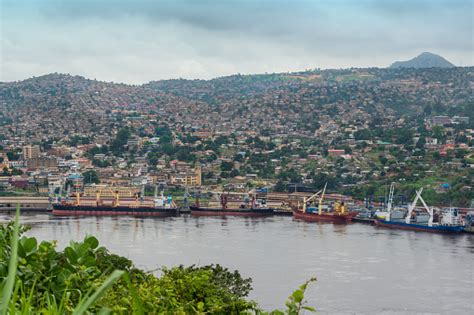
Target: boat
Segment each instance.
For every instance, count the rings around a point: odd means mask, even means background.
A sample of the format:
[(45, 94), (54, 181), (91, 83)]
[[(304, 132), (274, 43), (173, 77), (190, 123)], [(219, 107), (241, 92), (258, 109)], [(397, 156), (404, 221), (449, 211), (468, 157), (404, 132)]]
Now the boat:
[(374, 220), (374, 211), (372, 211), (368, 209), (358, 209), (354, 211), (358, 213), (357, 214), (352, 220), (356, 222), (366, 223), (373, 224)]
[[(308, 198), (305, 197), (303, 200), (303, 205), (301, 209), (297, 208), (293, 210), (293, 217), (296, 219), (305, 221), (310, 222), (320, 222), (343, 223), (347, 223), (351, 222), (358, 212), (352, 211), (348, 211), (345, 206), (344, 202), (338, 203), (340, 202), (336, 202), (332, 210), (327, 207), (323, 207), (323, 200), (326, 189), (327, 183), (323, 190), (319, 191)], [(313, 201), (319, 196), (318, 208), (310, 206), (312, 201)]]
[(196, 201), (195, 205), (190, 206), (191, 215), (196, 216), (240, 216), (259, 217), (273, 215), (274, 213), (274, 209), (268, 207), (264, 198), (258, 198), (252, 197), (252, 202), (246, 202), (242, 204), (237, 208), (232, 208), (228, 207), (228, 195), (220, 194), (220, 207), (204, 207), (200, 206), (198, 197)]
[(145, 204), (143, 196), (140, 198), (139, 194), (135, 194), (135, 202), (125, 204), (121, 204), (118, 191), (115, 192), (113, 201), (109, 205), (100, 199), (100, 192), (97, 191), (95, 203), (82, 203), (79, 191), (75, 193), (75, 200), (70, 201), (68, 195), (64, 201), (60, 197), (52, 203), (52, 211), (53, 215), (72, 215), (95, 216), (144, 216), (163, 217), (178, 216), (178, 208), (172, 200), (171, 196), (165, 197), (161, 192), (161, 196), (157, 196), (156, 192), (151, 204)]
[[(384, 219), (375, 219), (374, 221), (377, 226), (382, 227), (396, 229), (442, 233), (458, 233), (463, 231), (464, 227), (461, 223), (461, 216), (457, 208), (446, 208), (442, 210), (439, 216), (439, 222), (434, 222), (434, 209), (427, 206), (427, 205), (421, 195), (423, 188), (422, 188), (416, 192), (416, 196), (413, 202), (409, 207), (405, 217), (401, 219), (393, 217), (390, 211)], [(423, 205), (423, 210), (415, 210), (418, 200), (420, 199)]]
[(469, 211), (464, 218), (464, 231), (468, 233), (474, 233), (474, 211)]

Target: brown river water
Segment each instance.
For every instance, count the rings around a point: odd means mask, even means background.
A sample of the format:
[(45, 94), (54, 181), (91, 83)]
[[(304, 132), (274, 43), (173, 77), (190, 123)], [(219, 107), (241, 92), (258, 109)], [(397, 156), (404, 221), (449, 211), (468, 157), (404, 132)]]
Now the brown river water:
[[(390, 230), (359, 223), (344, 225), (309, 223), (296, 221), (289, 217), (249, 218), (235, 217), (224, 218), (183, 216), (175, 218), (60, 217), (44, 214), (27, 214), (22, 216), (22, 222), (32, 226), (29, 234), (43, 240), (57, 240), (60, 248), (64, 247), (71, 239), (80, 240), (88, 233), (97, 236), (102, 244), (115, 253), (129, 258), (140, 268), (152, 270), (165, 266), (218, 263), (231, 269), (238, 269), (242, 275), (253, 279), (253, 290), (250, 297), (258, 301), (261, 307), (268, 310), (282, 308), (288, 295), (308, 278), (317, 277), (318, 281), (309, 287), (306, 296), (309, 304), (317, 308), (320, 313), (339, 314), (474, 314), (474, 234), (444, 235), (421, 232)], [(8, 220), (8, 216), (2, 215), (0, 221)]]

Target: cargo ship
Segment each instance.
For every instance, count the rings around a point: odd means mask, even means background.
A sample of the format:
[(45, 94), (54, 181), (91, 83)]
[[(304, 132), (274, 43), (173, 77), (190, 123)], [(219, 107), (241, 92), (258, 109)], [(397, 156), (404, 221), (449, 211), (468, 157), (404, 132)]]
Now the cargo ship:
[(464, 218), (464, 231), (468, 233), (474, 233), (474, 211), (469, 211)]
[(127, 204), (121, 204), (118, 191), (117, 191), (112, 202), (109, 205), (100, 199), (100, 194), (98, 191), (96, 198), (95, 203), (81, 203), (80, 193), (76, 191), (75, 200), (70, 201), (68, 196), (65, 200), (57, 199), (52, 205), (52, 213), (55, 215), (104, 216), (144, 216), (163, 217), (178, 216), (178, 209), (171, 197), (157, 196), (154, 197), (151, 204), (145, 204), (142, 196), (142, 198), (137, 194), (135, 194), (135, 201)]
[[(344, 203), (345, 202), (336, 202), (332, 210), (327, 207), (323, 207), (323, 201), (326, 189), (326, 184), (323, 190), (316, 193), (308, 198), (305, 197), (303, 200), (303, 204), (301, 209), (297, 208), (293, 210), (293, 217), (296, 219), (303, 220), (309, 222), (319, 222), (342, 223), (347, 223), (351, 222), (358, 212), (348, 211)], [(319, 196), (318, 207), (312, 207), (311, 204)]]
[[(457, 208), (446, 208), (442, 210), (439, 216), (439, 222), (434, 222), (434, 210), (432, 207), (428, 207), (421, 195), (423, 188), (422, 188), (416, 192), (416, 196), (413, 202), (409, 207), (405, 217), (403, 218), (394, 217), (389, 211), (384, 219), (375, 219), (375, 224), (380, 227), (396, 229), (419, 231), (439, 233), (458, 233), (464, 231), (464, 227), (461, 223), (461, 216)], [(423, 206), (423, 210), (415, 210), (418, 200), (421, 200)]]
[(266, 200), (263, 198), (258, 198), (252, 197), (251, 202), (246, 202), (242, 204), (237, 208), (232, 208), (228, 207), (228, 196), (224, 194), (220, 194), (220, 207), (204, 207), (200, 206), (198, 197), (196, 201), (195, 205), (190, 206), (191, 215), (196, 216), (236, 216), (259, 217), (273, 215), (275, 209), (267, 207)]

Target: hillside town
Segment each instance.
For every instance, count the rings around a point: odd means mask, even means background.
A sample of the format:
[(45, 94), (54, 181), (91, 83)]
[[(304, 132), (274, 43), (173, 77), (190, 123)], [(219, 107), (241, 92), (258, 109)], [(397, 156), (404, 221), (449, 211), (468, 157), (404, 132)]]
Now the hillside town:
[(247, 191), (251, 189), (266, 189), (277, 192), (318, 190), (327, 183), (328, 190), (358, 199), (383, 196), (391, 182), (397, 182), (400, 193), (410, 197), (421, 184), (427, 187), (425, 200), (442, 205), (469, 206), (474, 198), (473, 180), (474, 176), (474, 69), (470, 68), (434, 69), (378, 69), (314, 70), (307, 72), (224, 77), (211, 80), (181, 80), (159, 81), (139, 86), (100, 82), (68, 75), (54, 74), (12, 83), (0, 83), (0, 195), (36, 194), (49, 196), (67, 186), (85, 192), (92, 184), (123, 189), (124, 193), (159, 185), (180, 194), (185, 189), (192, 191)]

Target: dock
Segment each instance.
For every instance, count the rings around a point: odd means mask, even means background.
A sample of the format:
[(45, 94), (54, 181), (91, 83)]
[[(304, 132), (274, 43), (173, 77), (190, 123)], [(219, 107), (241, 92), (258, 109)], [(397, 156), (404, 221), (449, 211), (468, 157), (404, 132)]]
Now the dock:
[(7, 196), (9, 197), (0, 197), (0, 212), (11, 212), (16, 210), (17, 204), (20, 204), (20, 207), (23, 212), (50, 212), (51, 210), (49, 206), (50, 205), (48, 197), (31, 197), (27, 196), (17, 197), (13, 197)]

